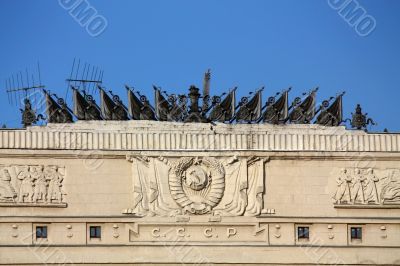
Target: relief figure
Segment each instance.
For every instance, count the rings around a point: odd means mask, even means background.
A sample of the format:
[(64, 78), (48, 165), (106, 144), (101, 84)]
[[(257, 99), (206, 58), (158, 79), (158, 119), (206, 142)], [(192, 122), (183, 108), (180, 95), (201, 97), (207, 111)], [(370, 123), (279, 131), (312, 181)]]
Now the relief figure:
[(355, 169), (355, 176), (353, 180), (352, 189), (353, 194), (352, 195), (352, 200), (353, 204), (357, 202), (358, 203), (365, 203), (364, 193), (363, 188), (363, 182), (366, 180), (360, 169)]
[(386, 169), (377, 174), (375, 170), (371, 168), (365, 169), (361, 169), (355, 168), (351, 176), (349, 169), (342, 169), (336, 180), (335, 192), (333, 193), (332, 198), (335, 205), (356, 205), (360, 204), (364, 205), (393, 204), (400, 204), (400, 169)]
[(375, 203), (375, 204), (379, 203), (379, 200), (377, 188), (376, 184), (379, 180), (379, 178), (374, 174), (374, 170), (370, 168), (367, 170), (367, 174), (365, 180), (365, 182), (363, 184), (363, 188), (365, 192), (364, 191), (365, 199), (366, 203)]
[(29, 166), (23, 170), (19, 173), (18, 177), (21, 181), (21, 183), (19, 193), (18, 202), (33, 202), (34, 190), (33, 169), (33, 167)]
[(17, 195), (14, 189), (11, 184), (11, 177), (9, 172), (8, 169), (4, 168), (1, 175), (0, 176), (0, 202), (3, 201), (7, 202), (9, 201), (13, 202)]
[(35, 172), (33, 174), (33, 179), (35, 182), (33, 200), (33, 202), (41, 201), (44, 202), (46, 201), (47, 191), (47, 185), (48, 185), (43, 172), (43, 166), (38, 166), (35, 168)]
[(62, 194), (63, 196), (62, 189), (62, 184), (63, 178), (61, 174), (60, 174), (58, 170), (60, 170), (55, 166), (49, 166), (48, 168), (47, 166), (46, 176), (46, 180), (49, 180), (47, 198), (47, 202), (52, 203), (50, 202), (61, 203), (62, 201)]
[(347, 169), (342, 169), (340, 174), (336, 180), (337, 185), (337, 189), (333, 197), (335, 203), (347, 203), (351, 201), (349, 183), (351, 183), (352, 179), (349, 180), (349, 175)]
[(11, 202), (17, 205), (29, 205), (33, 206), (38, 205), (47, 205), (63, 203), (63, 195), (65, 195), (62, 190), (64, 174), (63, 169), (56, 166), (32, 165), (15, 165), (1, 166), (0, 164), (0, 207), (2, 202)]

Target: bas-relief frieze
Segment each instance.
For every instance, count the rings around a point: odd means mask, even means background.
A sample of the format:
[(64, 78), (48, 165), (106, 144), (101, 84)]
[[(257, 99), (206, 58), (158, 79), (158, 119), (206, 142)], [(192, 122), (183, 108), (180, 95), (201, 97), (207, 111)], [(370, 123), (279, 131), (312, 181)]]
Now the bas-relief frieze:
[(256, 157), (239, 157), (235, 156), (222, 158), (198, 157), (169, 158), (163, 157), (127, 156), (128, 161), (132, 162), (132, 177), (134, 201), (131, 207), (122, 212), (126, 214), (133, 214), (141, 216), (176, 216), (189, 214), (196, 215), (209, 214), (223, 216), (256, 216), (267, 211), (263, 209), (264, 185), (264, 166), (267, 159)]
[(65, 174), (65, 168), (53, 165), (0, 165), (0, 206), (65, 206), (64, 199), (63, 182)]
[(349, 207), (366, 206), (377, 207), (381, 206), (384, 207), (388, 205), (397, 205), (400, 207), (400, 169), (376, 169), (370, 168), (366, 169), (352, 168), (354, 169), (343, 168), (336, 179), (336, 187), (333, 196), (334, 205), (338, 207), (343, 206)]

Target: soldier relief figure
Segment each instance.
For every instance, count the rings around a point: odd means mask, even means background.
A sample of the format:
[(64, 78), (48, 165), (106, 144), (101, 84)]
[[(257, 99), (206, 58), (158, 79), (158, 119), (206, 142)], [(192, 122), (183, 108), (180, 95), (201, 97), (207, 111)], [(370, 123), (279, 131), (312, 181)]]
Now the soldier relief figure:
[(365, 191), (363, 190), (365, 178), (360, 169), (357, 168), (355, 169), (354, 178), (351, 183), (348, 183), (352, 186), (350, 191), (352, 192), (351, 199), (353, 204), (358, 203), (365, 203)]
[(47, 200), (50, 204), (52, 202), (61, 203), (62, 201), (62, 194), (63, 196), (62, 189), (62, 184), (63, 178), (61, 174), (59, 172), (57, 167), (53, 166), (49, 167), (49, 172), (48, 170), (46, 178), (49, 182), (49, 186), (47, 196)]
[(364, 181), (363, 187), (366, 193), (364, 194), (366, 195), (365, 200), (368, 203), (379, 203), (379, 199), (377, 187), (376, 183), (380, 180), (378, 179), (374, 173), (374, 170), (370, 168), (370, 169), (367, 170), (365, 182)]
[(0, 202), (13, 202), (17, 196), (17, 194), (12, 186), (10, 182), (11, 181), (11, 177), (7, 169), (5, 168), (4, 168), (0, 176)]
[(392, 169), (385, 170), (378, 176), (373, 168), (363, 169), (356, 168), (352, 170), (346, 169), (342, 169), (336, 180), (336, 189), (332, 197), (335, 205), (368, 205), (391, 204), (400, 204), (400, 170), (390, 170)]
[(33, 202), (42, 201), (46, 201), (47, 191), (47, 181), (43, 172), (43, 166), (39, 166), (35, 168), (35, 172), (33, 174), (33, 179), (36, 181), (34, 185), (34, 189)]
[(4, 168), (0, 176), (0, 202), (12, 202), (18, 204), (24, 203), (33, 204), (39, 203), (44, 204), (52, 204), (63, 203), (63, 195), (65, 195), (62, 190), (63, 175), (57, 166), (41, 166), (9, 166)]
[(340, 174), (336, 180), (337, 185), (337, 189), (333, 197), (334, 201), (336, 204), (341, 203), (349, 203), (350, 201), (350, 188), (347, 181), (351, 181), (350, 177), (347, 171), (347, 169), (342, 169)]
[(34, 188), (33, 172), (32, 167), (27, 166), (26, 170), (22, 170), (18, 176), (17, 176), (20, 181), (21, 179), (21, 183), (19, 193), (18, 202), (33, 202)]

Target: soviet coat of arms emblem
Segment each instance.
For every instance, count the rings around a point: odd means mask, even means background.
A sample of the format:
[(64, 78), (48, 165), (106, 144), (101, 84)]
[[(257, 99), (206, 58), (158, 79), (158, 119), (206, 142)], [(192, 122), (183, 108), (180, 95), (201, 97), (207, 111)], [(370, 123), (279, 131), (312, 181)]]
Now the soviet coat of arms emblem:
[(169, 185), (172, 197), (180, 207), (182, 207), (184, 213), (188, 212), (194, 214), (202, 214), (209, 213), (221, 200), (223, 196), (225, 187), (225, 172), (221, 163), (216, 160), (209, 158), (183, 158), (172, 167), (169, 177)]
[(203, 215), (207, 214), (225, 216), (256, 216), (263, 212), (264, 178), (264, 165), (265, 161), (258, 157), (239, 157), (235, 156), (222, 158), (218, 157), (151, 157), (140, 155), (128, 155), (126, 159), (132, 163), (132, 169), (133, 201), (131, 207), (123, 210), (123, 214), (133, 214), (140, 217), (151, 216), (173, 217), (179, 215)]

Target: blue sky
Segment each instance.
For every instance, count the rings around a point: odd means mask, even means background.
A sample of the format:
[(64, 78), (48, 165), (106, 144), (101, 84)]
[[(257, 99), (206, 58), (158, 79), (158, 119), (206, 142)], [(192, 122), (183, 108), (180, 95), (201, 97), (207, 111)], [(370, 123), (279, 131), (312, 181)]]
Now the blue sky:
[(8, 103), (4, 81), (14, 73), (28, 69), (32, 74), (40, 61), (42, 81), (49, 90), (62, 96), (66, 93), (66, 79), (69, 75), (74, 57), (104, 69), (104, 85), (126, 99), (124, 84), (130, 84), (149, 96), (153, 94), (152, 83), (170, 92), (184, 93), (192, 83), (201, 87), (203, 74), (209, 67), (212, 71), (211, 94), (219, 94), (237, 85), (240, 97), (261, 86), (265, 86), (264, 99), (292, 85), (291, 100), (316, 86), (320, 87), (318, 99), (322, 100), (345, 90), (344, 107), (345, 117), (349, 117), (358, 102), (379, 125), (370, 129), (376, 132), (386, 127), (391, 131), (400, 131), (398, 103), (400, 98), (400, 15), (400, 0), (358, 0), (359, 4), (376, 20), (376, 29), (369, 35), (363, 38), (329, 5), (327, 0), (279, 0), (274, 1), (260, 0), (245, 1), (229, 0), (204, 0), (200, 1), (172, 0), (121, 1), (91, 0), (87, 1), (109, 22), (106, 31), (94, 38), (55, 0), (32, 1), (16, 0), (1, 0), (0, 5), (0, 25), (1, 41), (0, 78), (2, 89), (0, 123), (9, 126), (20, 126), (20, 114), (17, 107)]

